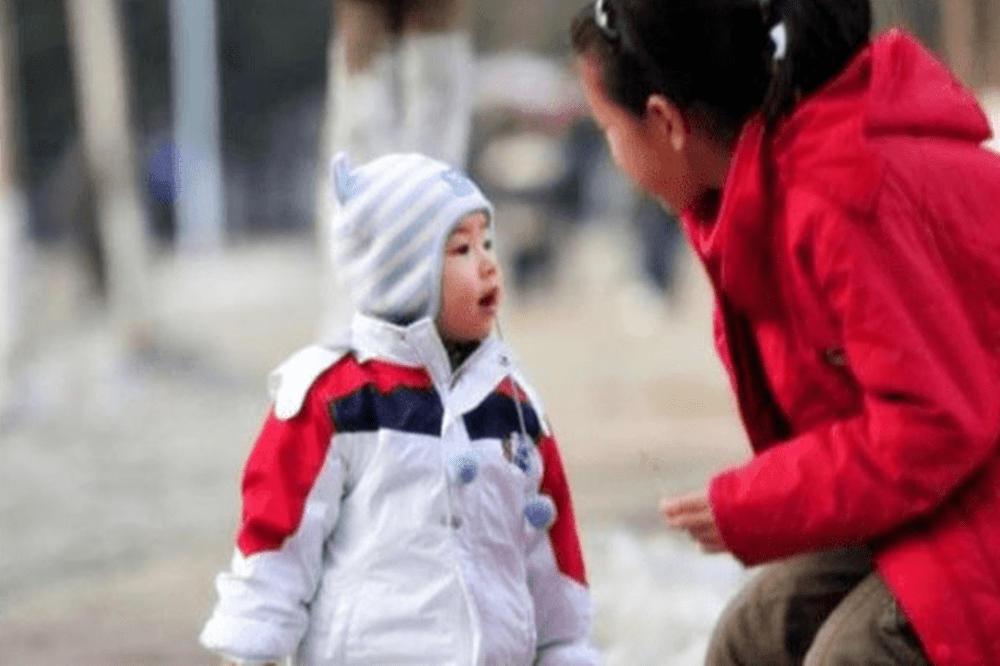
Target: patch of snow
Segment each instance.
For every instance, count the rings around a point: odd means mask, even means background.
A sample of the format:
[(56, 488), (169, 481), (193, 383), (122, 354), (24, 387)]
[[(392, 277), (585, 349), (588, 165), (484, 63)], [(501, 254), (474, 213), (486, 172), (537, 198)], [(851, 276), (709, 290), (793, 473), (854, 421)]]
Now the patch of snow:
[(714, 623), (726, 605), (747, 577), (745, 568), (728, 555), (705, 555), (692, 544), (670, 533), (642, 533), (619, 526), (584, 530), (588, 570), (596, 612), (594, 639), (603, 654), (607, 666), (657, 663), (685, 666), (701, 665)]

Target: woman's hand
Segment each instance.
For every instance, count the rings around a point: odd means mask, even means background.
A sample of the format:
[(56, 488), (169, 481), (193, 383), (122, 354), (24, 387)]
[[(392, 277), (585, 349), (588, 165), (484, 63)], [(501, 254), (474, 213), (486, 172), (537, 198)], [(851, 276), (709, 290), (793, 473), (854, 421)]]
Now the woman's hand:
[(660, 509), (664, 522), (670, 527), (688, 532), (700, 545), (703, 551), (710, 553), (717, 553), (728, 552), (715, 521), (708, 498), (707, 490), (675, 497), (666, 497), (661, 501)]

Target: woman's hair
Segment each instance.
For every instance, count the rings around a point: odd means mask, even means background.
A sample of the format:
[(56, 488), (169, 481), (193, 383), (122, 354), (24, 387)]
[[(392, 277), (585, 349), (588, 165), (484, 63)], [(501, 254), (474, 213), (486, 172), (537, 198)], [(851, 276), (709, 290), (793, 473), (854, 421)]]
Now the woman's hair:
[[(868, 40), (871, 27), (870, 0), (708, 0), (598, 0), (583, 7), (571, 23), (572, 46), (578, 54), (591, 53), (596, 55), (608, 98), (641, 117), (649, 95), (660, 93), (677, 105), (695, 126), (723, 145), (732, 145), (747, 117), (761, 109), (770, 123), (789, 111), (800, 97), (813, 91), (835, 76)], [(786, 41), (784, 51), (777, 51), (771, 31), (781, 23)]]

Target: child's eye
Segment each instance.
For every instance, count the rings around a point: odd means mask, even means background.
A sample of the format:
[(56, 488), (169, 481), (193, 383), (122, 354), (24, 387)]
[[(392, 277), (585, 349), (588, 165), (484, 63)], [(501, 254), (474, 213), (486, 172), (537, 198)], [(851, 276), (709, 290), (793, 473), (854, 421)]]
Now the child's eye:
[(471, 246), (467, 243), (461, 243), (463, 244), (456, 245), (451, 248), (451, 253), (457, 255), (463, 255), (468, 254), (471, 250)]
[(488, 250), (492, 250), (493, 248), (493, 240), (490, 238), (488, 238), (483, 241), (483, 245), (484, 249)]

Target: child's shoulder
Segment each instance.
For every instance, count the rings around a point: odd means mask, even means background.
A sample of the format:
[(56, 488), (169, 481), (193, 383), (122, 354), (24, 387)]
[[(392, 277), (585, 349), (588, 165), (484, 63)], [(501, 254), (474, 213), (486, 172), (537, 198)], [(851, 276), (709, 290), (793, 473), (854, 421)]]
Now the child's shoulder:
[(427, 388), (431, 386), (431, 379), (425, 367), (400, 364), (389, 358), (359, 350), (346, 337), (341, 340), (304, 347), (290, 356), (269, 375), (268, 390), (274, 405), (274, 415), (281, 420), (291, 419), (299, 413), (310, 394), (319, 391), (326, 400), (336, 400), (357, 391), (367, 385), (372, 385), (383, 393), (402, 386), (413, 388)]
[(292, 418), (300, 411), (308, 393), (319, 377), (336, 364), (349, 353), (350, 347), (345, 344), (333, 344), (329, 345), (311, 345), (298, 350), (283, 362), (268, 376), (268, 391), (274, 403), (274, 413), (279, 419), (286, 420)]

